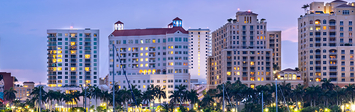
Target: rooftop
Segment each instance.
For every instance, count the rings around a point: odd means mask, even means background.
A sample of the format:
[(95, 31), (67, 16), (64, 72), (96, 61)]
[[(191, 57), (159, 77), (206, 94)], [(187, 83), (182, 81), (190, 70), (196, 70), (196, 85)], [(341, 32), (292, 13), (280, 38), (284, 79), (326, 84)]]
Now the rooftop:
[(239, 11), (235, 14), (240, 15), (259, 15), (250, 11)]
[(110, 33), (115, 36), (133, 36), (150, 35), (162, 35), (174, 33), (178, 31), (179, 31), (184, 34), (188, 34), (188, 31), (187, 31), (181, 27), (175, 27), (171, 28), (155, 28), (139, 29), (135, 29), (119, 30), (115, 30), (114, 32)]

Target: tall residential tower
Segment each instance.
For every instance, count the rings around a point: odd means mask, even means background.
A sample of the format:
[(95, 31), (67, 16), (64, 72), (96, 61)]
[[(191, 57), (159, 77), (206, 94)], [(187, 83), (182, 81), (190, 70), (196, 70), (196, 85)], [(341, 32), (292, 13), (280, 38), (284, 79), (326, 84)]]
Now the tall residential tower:
[(99, 29), (94, 29), (86, 28), (84, 29), (51, 29), (47, 30), (48, 48), (47, 46), (48, 71), (47, 69), (48, 83), (49, 87), (74, 86), (79, 86), (84, 84), (99, 85), (98, 78), (99, 80)]
[(275, 77), (273, 74), (274, 70), (279, 71), (281, 67), (281, 31), (267, 31), (266, 23), (264, 19), (258, 20), (256, 14), (250, 11), (238, 11), (236, 14), (236, 19), (228, 19), (228, 23), (227, 23), (212, 33), (212, 56), (208, 58), (208, 76), (207, 78), (209, 86), (208, 88), (214, 88), (218, 85), (224, 83), (228, 81), (233, 82), (238, 80), (252, 88), (258, 85), (262, 85), (267, 84), (273, 81)]
[(189, 61), (190, 59), (189, 66), (189, 72), (191, 76), (191, 79), (199, 79), (199, 82), (206, 82), (207, 72), (207, 59), (208, 57), (211, 53), (211, 45), (210, 41), (211, 39), (210, 34), (210, 30), (208, 29), (203, 29), (199, 28), (201, 29), (190, 29), (188, 30), (189, 34), (189, 55), (190, 53)]
[(354, 26), (353, 21), (355, 21), (355, 10), (354, 3), (348, 3), (344, 1), (340, 0), (336, 0), (329, 3), (319, 2), (312, 2), (310, 5), (310, 10), (305, 15), (301, 15), (298, 19), (298, 62), (300, 71), (305, 80), (305, 84), (309, 86), (313, 85), (317, 85), (321, 83), (321, 80), (330, 80), (335, 84), (342, 86), (346, 85), (350, 83), (354, 83), (354, 52), (355, 48), (354, 46), (353, 35), (354, 31), (352, 30)]

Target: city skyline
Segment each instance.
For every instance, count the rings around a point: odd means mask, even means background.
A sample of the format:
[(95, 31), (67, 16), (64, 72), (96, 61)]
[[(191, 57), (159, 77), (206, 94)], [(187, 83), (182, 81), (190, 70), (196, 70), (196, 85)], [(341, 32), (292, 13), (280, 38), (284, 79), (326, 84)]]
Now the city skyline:
[[(1, 12), (4, 17), (0, 23), (0, 71), (10, 72), (21, 81), (30, 81), (46, 83), (46, 72), (47, 68), (46, 51), (47, 41), (46, 29), (66, 28), (69, 29), (71, 25), (75, 28), (91, 28), (100, 29), (100, 63), (99, 67), (100, 73), (100, 77), (103, 77), (109, 73), (108, 68), (108, 40), (107, 36), (113, 31), (113, 23), (119, 20), (125, 23), (125, 29), (166, 27), (172, 18), (178, 17), (184, 20), (183, 23), (185, 29), (198, 29), (196, 28), (210, 29), (211, 32), (216, 30), (222, 24), (226, 23), (228, 18), (234, 18), (236, 12), (240, 9), (240, 11), (246, 11), (250, 10), (259, 14), (259, 18), (265, 18), (268, 23), (268, 30), (281, 30), (283, 39), (282, 44), (283, 47), (282, 52), (282, 69), (297, 67), (297, 18), (305, 11), (300, 7), (304, 4), (312, 2), (309, 0), (304, 0), (300, 1), (290, 1), (286, 4), (294, 4), (291, 6), (283, 5), (284, 1), (273, 2), (267, 1), (261, 1), (257, 4), (248, 4), (248, 2), (242, 2), (231, 1), (227, 2), (211, 1), (207, 2), (201, 1), (192, 1), (170, 2), (162, 1), (157, 3), (144, 1), (140, 1), (140, 4), (106, 1), (98, 3), (91, 1), (84, 2), (78, 1), (59, 2), (55, 1), (35, 2), (25, 2), (19, 3), (8, 1), (0, 4), (0, 9), (7, 12)], [(274, 15), (276, 11), (284, 15), (282, 18)], [(133, 5), (140, 8), (127, 11)], [(276, 7), (270, 8), (263, 4), (268, 3)], [(94, 5), (100, 8), (87, 8)], [(118, 4), (125, 4), (122, 9)], [(150, 7), (156, 4), (160, 5), (156, 7)], [(73, 9), (62, 7), (75, 7)], [(73, 5), (81, 3), (83, 5)]]

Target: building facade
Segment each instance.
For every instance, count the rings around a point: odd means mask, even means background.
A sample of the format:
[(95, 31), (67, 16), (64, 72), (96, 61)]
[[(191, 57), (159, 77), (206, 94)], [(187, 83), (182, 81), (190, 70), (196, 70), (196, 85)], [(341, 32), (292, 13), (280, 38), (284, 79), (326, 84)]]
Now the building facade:
[(276, 72), (278, 81), (282, 83), (285, 82), (286, 84), (289, 83), (291, 84), (291, 88), (294, 89), (295, 89), (295, 87), (299, 84), (303, 85), (304, 83), (304, 82), (300, 73), (300, 72), (294, 69), (292, 69), (288, 68), (288, 69), (283, 70), (277, 73)]
[(218, 85), (224, 83), (228, 81), (233, 82), (238, 80), (252, 88), (258, 85), (262, 85), (270, 83), (274, 80), (273, 69), (278, 67), (273, 67), (274, 64), (278, 64), (279, 68), (275, 70), (280, 70), (281, 66), (281, 31), (267, 31), (266, 28), (267, 25), (264, 19), (258, 20), (256, 14), (250, 11), (240, 11), (236, 13), (236, 19), (228, 19), (228, 22), (220, 28), (213, 32), (212, 33), (212, 56), (208, 58), (208, 74), (207, 78), (209, 87), (207, 88), (212, 89)]
[(190, 29), (188, 30), (189, 34), (189, 55), (190, 53), (189, 61), (190, 59), (189, 66), (189, 72), (191, 76), (192, 79), (199, 79), (200, 82), (206, 82), (207, 70), (207, 58), (211, 52), (210, 41), (211, 39), (210, 34), (210, 30), (208, 29)]
[[(123, 29), (123, 23), (119, 21), (114, 24), (114, 30), (115, 29), (109, 37), (109, 60), (110, 67), (109, 69), (110, 73), (109, 80), (112, 85), (112, 75), (115, 75), (115, 84), (117, 84), (120, 89), (127, 88), (128, 90), (128, 85), (125, 76), (126, 74), (130, 84), (135, 85), (137, 89), (144, 91), (151, 85), (164, 87), (168, 97), (170, 95), (169, 91), (173, 91), (176, 86), (185, 85), (189, 88), (190, 82), (190, 76), (188, 72), (189, 66), (189, 37), (188, 32), (182, 28), (182, 20), (178, 18), (175, 18), (172, 23), (168, 25), (168, 28), (157, 28), (135, 29)], [(168, 99), (161, 100), (165, 103)], [(156, 102), (160, 102), (158, 98)]]
[(35, 86), (34, 84), (36, 83), (33, 82), (23, 82), (23, 85), (20, 86), (20, 85), (14, 87), (14, 91), (15, 90), (17, 91), (16, 96), (16, 98), (20, 100), (21, 101), (27, 101), (25, 100), (30, 98), (30, 92), (31, 94), (32, 90)]
[(353, 21), (355, 21), (355, 10), (354, 3), (348, 3), (345, 1), (340, 0), (336, 0), (329, 3), (319, 2), (312, 2), (310, 5), (310, 9), (305, 15), (301, 15), (298, 19), (298, 62), (301, 73), (307, 86), (317, 85), (321, 83), (321, 81), (326, 79), (329, 80), (335, 84), (341, 86), (341, 87), (350, 83), (354, 83), (354, 50), (355, 50), (353, 38), (353, 33), (355, 33), (352, 29), (354, 26)]
[(86, 83), (94, 86), (99, 84), (99, 31), (98, 29), (84, 28), (86, 29), (51, 29), (47, 30), (48, 46), (47, 52), (48, 66), (47, 74), (48, 78), (48, 87), (74, 86), (78, 86), (82, 85)]

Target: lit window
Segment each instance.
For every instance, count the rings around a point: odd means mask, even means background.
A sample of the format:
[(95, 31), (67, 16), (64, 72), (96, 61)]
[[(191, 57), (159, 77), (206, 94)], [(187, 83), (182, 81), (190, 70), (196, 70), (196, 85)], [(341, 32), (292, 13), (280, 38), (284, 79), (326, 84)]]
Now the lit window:
[(148, 56), (148, 53), (145, 53), (146, 56)]
[(148, 50), (148, 47), (146, 47), (145, 50)]
[(71, 50), (71, 54), (76, 54), (76, 51), (75, 50)]
[(71, 71), (75, 71), (76, 69), (76, 67), (71, 67)]
[(152, 71), (152, 74), (155, 74), (156, 70), (154, 68)]
[(260, 81), (260, 77), (259, 78), (258, 76), (257, 81)]
[(240, 75), (240, 72), (237, 72), (237, 75)]
[[(59, 55), (60, 54), (63, 52), (60, 50), (57, 51)], [(55, 51), (54, 52), (55, 54)]]
[(58, 58), (62, 58), (62, 55), (57, 55)]
[(90, 67), (85, 67), (85, 71), (90, 71)]
[(140, 53), (140, 56), (143, 56), (143, 53)]
[(75, 42), (71, 42), (71, 46), (74, 46), (76, 43)]
[(62, 62), (62, 59), (57, 59), (57, 62)]
[(132, 49), (129, 47), (128, 50), (129, 51)]
[(52, 62), (55, 63), (56, 63), (56, 59), (52, 59)]
[(145, 67), (148, 67), (148, 64), (145, 64)]
[(62, 67), (58, 67), (58, 71), (62, 70)]
[(143, 67), (143, 64), (140, 64), (140, 67)]
[(323, 30), (326, 30), (327, 28), (327, 26), (323, 26)]
[(254, 62), (250, 62), (250, 65), (254, 65)]
[(252, 85), (251, 83), (250, 88), (254, 89), (255, 85), (253, 83)]
[(308, 28), (311, 30), (313, 30), (313, 27)]
[(152, 43), (155, 43), (157, 41), (154, 39), (152, 39)]
[(87, 59), (90, 58), (90, 54), (85, 54), (85, 58)]
[(146, 85), (143, 85), (143, 88), (146, 88)]
[(260, 36), (260, 39), (263, 39), (263, 36)]
[(55, 71), (56, 71), (56, 67), (53, 67), (52, 70)]
[(142, 58), (140, 59), (141, 63), (144, 59)]
[(146, 58), (145, 57), (145, 61), (148, 61), (150, 59)]
[(227, 75), (230, 76), (231, 74), (231, 72), (227, 72)]

